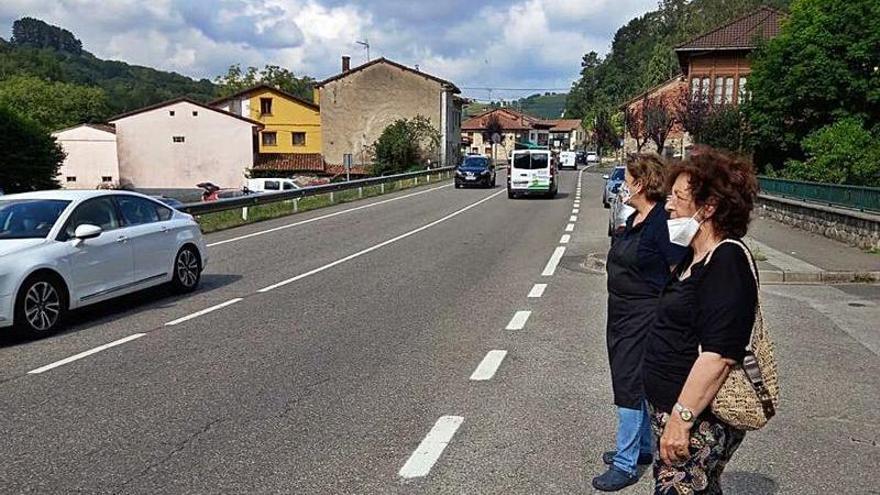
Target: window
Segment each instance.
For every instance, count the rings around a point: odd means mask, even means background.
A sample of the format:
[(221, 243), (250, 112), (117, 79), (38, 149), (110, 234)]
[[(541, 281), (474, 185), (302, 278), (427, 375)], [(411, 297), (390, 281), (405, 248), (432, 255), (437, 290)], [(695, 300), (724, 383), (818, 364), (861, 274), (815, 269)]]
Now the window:
[(306, 143), (306, 132), (292, 132), (292, 144), (295, 146), (304, 146)]
[(733, 77), (725, 77), (725, 86), (724, 101), (727, 105), (733, 103), (734, 79)]
[(124, 221), (127, 226), (141, 225), (160, 221), (156, 205), (151, 201), (142, 198), (125, 196), (117, 196), (116, 199)]
[(69, 203), (69, 201), (53, 200), (0, 200), (0, 239), (45, 238)]
[(291, 190), (295, 189), (294, 185), (292, 183), (288, 182), (284, 182), (283, 185), (283, 190)]
[(744, 101), (748, 101), (751, 95), (747, 88), (747, 77), (740, 77), (738, 83), (738, 103), (742, 103)]
[(198, 111), (192, 111), (192, 115), (193, 117), (197, 117), (198, 115)]
[(101, 182), (112, 182), (112, 177), (110, 176), (102, 176), (101, 180), (103, 181)]
[(113, 201), (110, 197), (101, 197), (95, 199), (89, 200), (78, 206), (71, 215), (59, 239), (63, 241), (73, 238), (77, 227), (84, 224), (95, 225), (101, 227), (104, 231), (108, 231), (116, 229), (120, 226), (117, 216), (116, 208)]
[(279, 181), (271, 180), (266, 180), (264, 183), (264, 190), (280, 190), (280, 185)]
[(76, 177), (74, 176), (67, 176), (66, 178), (66, 182), (68, 183), (72, 183), (76, 182)]
[(173, 140), (174, 143), (181, 143), (185, 142), (185, 137), (183, 136), (173, 136), (172, 140)]
[(174, 110), (170, 110), (169, 112), (169, 116), (173, 117), (175, 116), (175, 112)]
[(277, 132), (264, 132), (261, 134), (262, 138), (262, 146), (277, 146)]
[(272, 115), (272, 98), (260, 98), (260, 107), (261, 115)]
[(703, 77), (701, 80), (701, 89), (702, 101), (708, 103), (710, 94), (710, 79), (707, 77)]
[(715, 77), (714, 96), (713, 101), (716, 105), (722, 103), (722, 100), (724, 92), (724, 78), (720, 77)]
[(170, 220), (172, 216), (172, 209), (161, 205), (156, 205), (157, 212), (159, 217), (160, 221), (165, 221)]

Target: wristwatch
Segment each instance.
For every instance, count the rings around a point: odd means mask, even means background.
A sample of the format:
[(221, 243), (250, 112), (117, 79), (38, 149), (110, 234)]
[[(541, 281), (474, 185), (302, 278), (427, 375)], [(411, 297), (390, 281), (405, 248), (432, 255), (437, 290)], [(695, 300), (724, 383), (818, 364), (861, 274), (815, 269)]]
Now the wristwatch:
[(692, 411), (681, 404), (677, 402), (674, 406), (674, 410), (679, 413), (679, 415), (683, 421), (688, 422), (694, 422), (694, 415)]

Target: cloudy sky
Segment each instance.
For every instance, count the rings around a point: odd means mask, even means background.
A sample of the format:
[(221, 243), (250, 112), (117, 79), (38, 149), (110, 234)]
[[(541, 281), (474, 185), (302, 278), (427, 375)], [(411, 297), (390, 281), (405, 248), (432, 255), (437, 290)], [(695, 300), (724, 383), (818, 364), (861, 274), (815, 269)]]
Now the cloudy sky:
[(341, 55), (351, 55), (354, 66), (367, 60), (363, 49), (354, 41), (369, 39), (372, 58), (383, 56), (456, 82), (468, 97), (489, 98), (488, 90), (464, 88), (497, 88), (490, 95), (504, 98), (526, 96), (537, 91), (514, 91), (500, 88), (568, 88), (578, 74), (581, 55), (590, 50), (606, 53), (615, 30), (630, 19), (656, 7), (657, 0), (383, 0), (367, 1), (309, 0), (1, 0), (0, 5), (0, 37), (9, 38), (13, 20), (28, 15), (68, 29), (83, 41), (85, 48), (99, 57), (175, 71), (196, 78), (214, 78), (232, 64), (252, 65), (277, 64), (321, 80), (339, 72)]

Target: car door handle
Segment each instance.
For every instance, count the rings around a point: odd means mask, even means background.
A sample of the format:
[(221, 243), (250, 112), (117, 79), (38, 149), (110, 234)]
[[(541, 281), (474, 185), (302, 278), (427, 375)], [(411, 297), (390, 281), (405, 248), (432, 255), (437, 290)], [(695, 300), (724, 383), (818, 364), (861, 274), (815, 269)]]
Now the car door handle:
[(116, 240), (117, 243), (123, 243), (127, 242), (127, 237), (123, 235), (120, 235)]
[(161, 232), (165, 233), (169, 232), (169, 231), (168, 227), (163, 225), (163, 226), (160, 227)]

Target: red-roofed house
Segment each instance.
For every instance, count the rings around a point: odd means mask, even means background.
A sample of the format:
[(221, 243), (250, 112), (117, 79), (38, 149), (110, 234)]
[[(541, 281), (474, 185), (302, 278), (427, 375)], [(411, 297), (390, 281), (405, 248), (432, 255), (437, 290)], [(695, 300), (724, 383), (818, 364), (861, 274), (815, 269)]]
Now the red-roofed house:
[[(524, 143), (528, 142), (542, 146), (550, 146), (551, 131), (556, 125), (556, 121), (546, 121), (530, 115), (508, 108), (496, 108), (474, 116), (462, 123), (462, 142), (467, 144), (465, 151), (473, 153), (480, 153), (492, 157), (492, 136), (488, 135), (491, 122), (497, 120), (500, 130), (500, 141), (495, 151), (497, 158), (508, 156), (510, 152), (514, 150), (517, 142)], [(558, 128), (561, 133), (563, 128)]]

